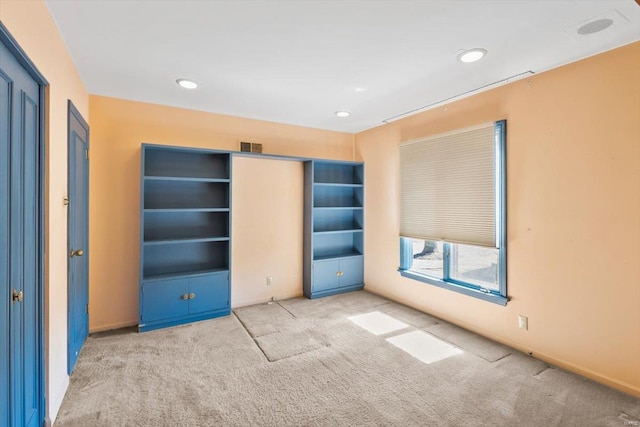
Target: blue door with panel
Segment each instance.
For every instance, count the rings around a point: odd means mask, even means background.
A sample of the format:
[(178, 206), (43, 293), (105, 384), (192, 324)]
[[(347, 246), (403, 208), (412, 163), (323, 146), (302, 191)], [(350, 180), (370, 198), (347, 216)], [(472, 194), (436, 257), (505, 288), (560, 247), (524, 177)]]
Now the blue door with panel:
[(314, 262), (313, 266), (314, 292), (321, 292), (331, 290), (339, 287), (340, 281), (340, 270), (339, 261), (335, 260), (323, 260)]
[(348, 257), (340, 260), (340, 287), (347, 287), (358, 286), (362, 284), (364, 280), (363, 270), (364, 268), (362, 256), (356, 256), (354, 257)]
[(68, 210), (68, 354), (68, 374), (72, 372), (82, 347), (88, 334), (88, 208), (89, 186), (89, 127), (71, 101), (68, 101), (68, 189), (69, 193)]
[(41, 87), (14, 56), (17, 47), (4, 28), (0, 26), (0, 319), (0, 426), (36, 426), (42, 424), (42, 368), (41, 327), (42, 323), (41, 284), (41, 213), (40, 174), (42, 169), (41, 160)]

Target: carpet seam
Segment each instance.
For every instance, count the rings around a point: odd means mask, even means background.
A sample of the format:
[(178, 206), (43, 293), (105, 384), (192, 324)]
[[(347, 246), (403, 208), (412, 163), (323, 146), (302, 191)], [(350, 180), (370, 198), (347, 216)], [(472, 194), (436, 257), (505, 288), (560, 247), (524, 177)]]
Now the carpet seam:
[(490, 361), (486, 359), (485, 360), (489, 361), (491, 363), (495, 363), (506, 358), (507, 357), (511, 356), (512, 354), (513, 353), (509, 353), (505, 355), (500, 357), (497, 359), (493, 361)]
[(262, 349), (257, 340), (251, 333), (247, 328), (243, 321), (239, 318), (235, 312), (236, 311), (232, 311), (232, 312), (234, 316), (238, 321), (260, 351), (263, 355), (267, 361), (267, 362), (272, 363), (272, 362), (267, 355), (263, 349)]
[(482, 359), (490, 363), (494, 363), (512, 354), (513, 353), (508, 353), (495, 360), (490, 360), (486, 358), (477, 352), (471, 349), (464, 347), (458, 343), (452, 341), (448, 338), (443, 337), (429, 330), (430, 329), (438, 325), (433, 325), (429, 327), (422, 329), (425, 332), (454, 346), (455, 347), (465, 351), (476, 356), (477, 357)]
[(537, 377), (547, 370), (551, 369), (552, 368), (548, 365), (546, 365), (539, 371), (534, 374), (533, 373), (533, 377)]
[(283, 309), (287, 312), (295, 319), (297, 319), (297, 316), (281, 304), (280, 305), (280, 301), (277, 300), (273, 302), (275, 302)]

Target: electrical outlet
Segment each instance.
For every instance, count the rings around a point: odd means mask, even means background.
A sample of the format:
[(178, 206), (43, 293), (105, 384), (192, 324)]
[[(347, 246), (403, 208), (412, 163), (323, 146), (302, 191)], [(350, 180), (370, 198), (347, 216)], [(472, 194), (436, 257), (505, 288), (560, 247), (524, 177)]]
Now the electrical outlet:
[(518, 327), (521, 329), (528, 330), (528, 318), (525, 316), (519, 315), (518, 318)]
[(273, 280), (272, 276), (267, 276), (267, 286), (271, 286), (273, 281)]

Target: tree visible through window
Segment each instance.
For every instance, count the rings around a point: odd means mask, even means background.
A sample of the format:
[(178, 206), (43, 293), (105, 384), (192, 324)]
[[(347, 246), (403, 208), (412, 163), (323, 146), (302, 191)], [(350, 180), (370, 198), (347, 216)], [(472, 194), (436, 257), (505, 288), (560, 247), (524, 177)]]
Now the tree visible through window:
[(423, 140), (406, 143), (401, 146), (401, 275), (501, 304), (506, 304), (506, 240), (505, 167), (506, 121), (495, 123)]

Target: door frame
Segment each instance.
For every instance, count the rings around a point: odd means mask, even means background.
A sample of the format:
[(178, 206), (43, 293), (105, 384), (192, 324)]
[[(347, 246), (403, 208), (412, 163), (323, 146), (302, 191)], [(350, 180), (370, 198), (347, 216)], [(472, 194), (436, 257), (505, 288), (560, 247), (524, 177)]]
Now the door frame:
[(44, 298), (45, 290), (44, 286), (45, 266), (45, 212), (46, 208), (45, 193), (45, 162), (46, 114), (46, 94), (49, 83), (19, 45), (2, 22), (0, 22), (0, 42), (8, 49), (18, 62), (34, 80), (39, 85), (39, 111), (38, 124), (39, 128), (37, 150), (38, 148), (37, 159), (36, 178), (38, 198), (37, 243), (37, 249), (38, 253), (36, 267), (37, 273), (36, 294), (38, 310), (36, 322), (37, 326), (38, 342), (37, 354), (39, 369), (38, 375), (39, 379), (39, 399), (38, 418), (41, 423), (46, 421), (45, 390), (45, 309)]
[[(89, 138), (90, 133), (88, 124), (77, 109), (71, 100), (67, 101), (67, 144), (68, 154), (67, 152), (68, 165), (67, 169), (68, 173), (67, 187), (69, 202), (68, 208), (74, 202), (75, 197), (71, 193), (72, 185), (70, 169), (74, 166), (71, 163), (71, 138), (72, 134), (71, 122), (72, 116), (86, 129), (87, 135), (87, 145), (86, 149), (89, 150), (90, 143)], [(70, 300), (71, 292), (69, 292), (71, 287), (71, 258), (67, 257), (67, 271), (68, 271), (67, 286), (67, 300), (68, 304), (67, 317), (67, 372), (70, 376), (77, 360), (76, 356), (72, 367), (71, 345), (72, 341), (71, 327), (72, 323), (72, 305)], [(84, 249), (84, 254), (87, 264), (87, 281), (86, 285), (87, 305), (89, 296), (89, 284), (88, 280), (89, 270), (89, 194), (89, 179), (90, 165), (87, 157), (86, 177), (87, 183), (86, 218), (86, 231), (87, 245)], [(67, 209), (68, 216), (67, 221), (67, 256), (71, 248), (71, 225), (72, 217)], [(87, 321), (87, 335), (89, 330), (88, 310), (86, 313)], [(74, 175), (76, 179), (79, 177)]]

